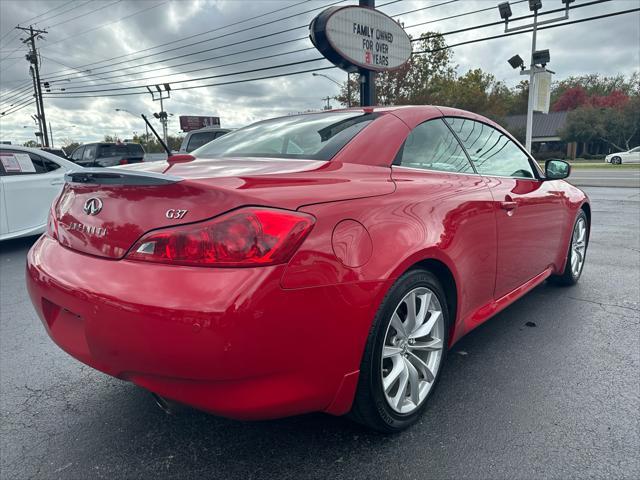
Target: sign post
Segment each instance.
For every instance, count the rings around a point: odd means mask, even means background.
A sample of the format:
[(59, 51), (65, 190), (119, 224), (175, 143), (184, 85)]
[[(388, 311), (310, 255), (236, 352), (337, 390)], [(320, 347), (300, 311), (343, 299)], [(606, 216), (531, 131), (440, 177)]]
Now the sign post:
[(310, 38), (315, 47), (330, 61), (340, 68), (350, 73), (358, 72), (360, 76), (360, 106), (373, 106), (375, 102), (375, 73), (399, 69), (410, 59), (412, 49), (410, 39), (400, 24), (385, 14), (374, 9), (375, 0), (360, 0), (359, 6), (329, 7), (313, 19), (310, 25)]
[[(360, 76), (361, 80), (360, 87), (360, 106), (371, 106), (375, 105), (375, 72), (367, 69), (360, 69)], [(366, 8), (375, 9), (375, 0), (359, 0), (359, 5)]]

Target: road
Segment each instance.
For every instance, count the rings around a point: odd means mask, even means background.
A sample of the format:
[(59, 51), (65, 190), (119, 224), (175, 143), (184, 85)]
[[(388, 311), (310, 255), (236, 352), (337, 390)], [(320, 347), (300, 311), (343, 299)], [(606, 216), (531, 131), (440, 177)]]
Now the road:
[(614, 187), (625, 187), (640, 188), (640, 168), (619, 169), (615, 170), (613, 166), (611, 169), (605, 168), (594, 169), (584, 168), (573, 168), (568, 181), (577, 186)]
[(568, 289), (544, 284), (460, 341), (453, 349), (425, 416), (411, 429), (394, 437), (370, 433), (345, 419), (315, 414), (275, 421), (248, 423), (221, 419), (189, 409), (170, 417), (156, 407), (149, 394), (134, 386), (93, 371), (67, 356), (50, 341), (31, 307), (24, 288), (24, 258), (32, 239), (2, 243), (0, 257), (0, 403), (0, 478), (5, 479), (175, 479), (306, 479), (340, 479), (391, 478), (395, 479), (640, 478), (640, 354), (639, 350), (640, 328), (640, 190), (624, 188), (586, 188), (592, 199), (594, 224), (586, 265), (580, 284)]

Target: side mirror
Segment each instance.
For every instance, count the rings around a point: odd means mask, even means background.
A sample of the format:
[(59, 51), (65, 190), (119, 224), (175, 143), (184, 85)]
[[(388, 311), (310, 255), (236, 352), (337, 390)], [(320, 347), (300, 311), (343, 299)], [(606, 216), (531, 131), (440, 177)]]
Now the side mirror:
[(549, 180), (563, 179), (567, 178), (570, 174), (571, 170), (570, 164), (564, 161), (560, 160), (552, 160), (554, 159), (545, 161), (545, 178)]

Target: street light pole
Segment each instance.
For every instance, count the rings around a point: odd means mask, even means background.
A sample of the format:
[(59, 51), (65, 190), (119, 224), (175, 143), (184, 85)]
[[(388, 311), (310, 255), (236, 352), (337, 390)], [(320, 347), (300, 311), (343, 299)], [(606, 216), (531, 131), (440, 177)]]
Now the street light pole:
[[(145, 122), (145, 146), (148, 146), (149, 135), (148, 131), (148, 127)], [(116, 108), (115, 111), (120, 112), (120, 111), (128, 113), (133, 116), (137, 117), (139, 116), (130, 111), (126, 109), (118, 108)]]
[[(529, 70), (524, 70), (524, 63), (518, 55), (509, 60), (513, 68), (518, 68), (517, 63), (511, 63), (517, 58), (516, 62), (520, 63), (522, 69), (520, 75), (529, 75), (528, 106), (527, 111), (526, 134), (525, 144), (527, 152), (531, 153), (532, 149), (533, 111), (535, 102), (534, 91), (535, 78), (537, 73), (546, 71), (554, 73), (545, 69), (546, 61), (541, 62), (543, 67), (538, 67), (535, 60), (536, 52), (537, 30), (539, 26), (566, 20), (569, 18), (570, 4), (576, 0), (561, 0), (565, 5), (565, 11), (563, 16), (539, 22), (538, 19), (538, 13), (542, 6), (542, 0), (528, 0), (529, 9), (534, 12), (534, 16), (533, 23), (516, 27), (509, 28), (509, 19), (512, 15), (511, 7), (508, 1), (498, 5), (501, 18), (505, 21), (505, 33), (509, 33), (525, 29), (532, 28), (532, 45)], [(546, 51), (547, 59), (548, 62), (548, 51)]]
[[(348, 72), (347, 73), (347, 107), (351, 108), (351, 99), (350, 76)], [(336, 80), (332, 77), (328, 75), (320, 73), (313, 72), (311, 76), (320, 76), (326, 78), (340, 87), (342, 87), (342, 85)]]
[(536, 68), (534, 61), (534, 53), (536, 50), (537, 26), (538, 11), (537, 8), (534, 13), (531, 56), (530, 57), (529, 82), (527, 116), (526, 126), (525, 147), (528, 152), (532, 154), (532, 141), (533, 119), (534, 97), (533, 93), (534, 87), (533, 88)]

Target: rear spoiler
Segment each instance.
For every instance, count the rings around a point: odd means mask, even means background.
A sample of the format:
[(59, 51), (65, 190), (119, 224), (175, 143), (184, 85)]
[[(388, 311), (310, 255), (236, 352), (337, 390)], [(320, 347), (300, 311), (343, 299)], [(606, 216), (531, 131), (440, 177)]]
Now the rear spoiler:
[(84, 169), (71, 171), (65, 174), (65, 182), (70, 183), (96, 184), (111, 185), (164, 185), (179, 182), (183, 178), (164, 174), (151, 172), (120, 170), (105, 168), (86, 168)]

